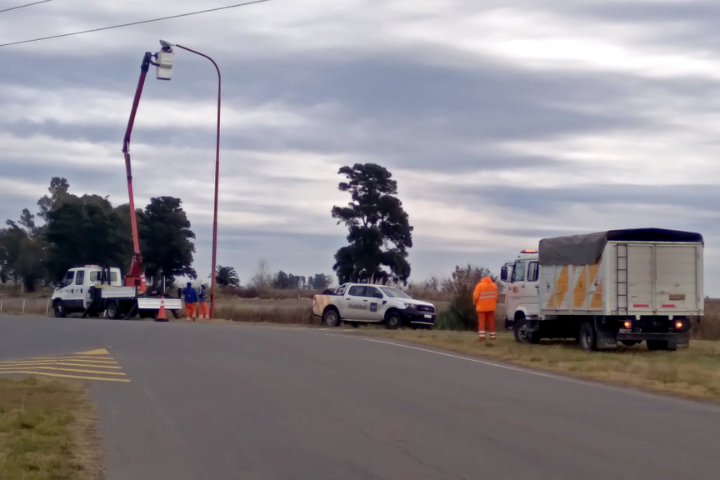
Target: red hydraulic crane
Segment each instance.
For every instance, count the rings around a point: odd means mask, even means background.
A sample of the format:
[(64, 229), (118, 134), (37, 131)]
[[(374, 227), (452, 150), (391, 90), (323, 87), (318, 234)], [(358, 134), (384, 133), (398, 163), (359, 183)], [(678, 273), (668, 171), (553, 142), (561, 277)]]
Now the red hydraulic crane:
[(144, 293), (147, 289), (146, 281), (143, 269), (143, 260), (140, 249), (137, 219), (135, 208), (132, 175), (131, 159), (129, 149), (132, 131), (137, 111), (147, 75), (152, 59), (152, 53), (146, 52), (141, 67), (141, 73), (133, 103), (130, 117), (124, 139), (123, 150), (126, 166), (129, 200), (129, 204), (133, 241), (133, 256), (129, 272), (125, 278), (125, 286), (138, 287), (139, 292)]

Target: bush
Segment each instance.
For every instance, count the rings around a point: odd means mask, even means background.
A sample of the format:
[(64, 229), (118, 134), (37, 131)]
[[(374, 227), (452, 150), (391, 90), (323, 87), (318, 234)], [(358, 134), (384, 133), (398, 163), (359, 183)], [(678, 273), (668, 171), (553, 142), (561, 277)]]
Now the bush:
[(439, 315), (436, 322), (436, 328), (440, 330), (477, 330), (477, 316), (472, 296), (476, 285), (483, 277), (489, 276), (496, 282), (496, 277), (492, 276), (488, 268), (468, 266), (462, 268), (457, 266), (451, 277), (443, 281), (443, 290), (451, 293), (452, 299), (448, 310)]

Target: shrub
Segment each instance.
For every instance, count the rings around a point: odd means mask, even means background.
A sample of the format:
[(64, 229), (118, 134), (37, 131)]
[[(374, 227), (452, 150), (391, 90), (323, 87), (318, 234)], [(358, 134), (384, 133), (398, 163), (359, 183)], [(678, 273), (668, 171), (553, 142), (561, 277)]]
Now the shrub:
[(469, 265), (462, 268), (457, 266), (451, 277), (443, 281), (443, 290), (451, 293), (452, 299), (448, 310), (440, 314), (436, 322), (436, 328), (443, 330), (477, 330), (477, 316), (472, 296), (476, 285), (484, 276), (489, 276), (496, 282), (497, 278), (491, 275), (489, 269), (482, 267), (474, 267)]

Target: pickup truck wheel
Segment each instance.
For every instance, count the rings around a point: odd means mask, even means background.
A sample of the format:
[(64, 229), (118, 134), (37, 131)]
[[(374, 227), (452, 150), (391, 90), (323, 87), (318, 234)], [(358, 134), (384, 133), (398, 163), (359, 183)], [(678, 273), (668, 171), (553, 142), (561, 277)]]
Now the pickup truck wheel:
[(401, 318), (399, 314), (395, 312), (393, 312), (388, 315), (386, 319), (386, 325), (387, 329), (391, 330), (395, 330), (399, 328), (400, 327), (402, 322)]
[(67, 313), (63, 303), (62, 300), (56, 300), (53, 306), (55, 318), (56, 317), (58, 318), (62, 318), (66, 317)]
[(119, 309), (116, 302), (110, 302), (106, 305), (106, 309), (107, 317), (111, 319), (117, 319), (119, 316)]
[(331, 327), (336, 327), (340, 326), (341, 321), (339, 315), (337, 311), (333, 309), (329, 309), (324, 312), (323, 317), (323, 322), (326, 326)]
[(597, 351), (597, 340), (596, 333), (592, 325), (588, 321), (581, 326), (579, 334), (579, 341), (582, 348), (587, 351)]
[(639, 341), (627, 340), (622, 340), (621, 343), (626, 346), (629, 347), (635, 346), (636, 345), (640, 343)]

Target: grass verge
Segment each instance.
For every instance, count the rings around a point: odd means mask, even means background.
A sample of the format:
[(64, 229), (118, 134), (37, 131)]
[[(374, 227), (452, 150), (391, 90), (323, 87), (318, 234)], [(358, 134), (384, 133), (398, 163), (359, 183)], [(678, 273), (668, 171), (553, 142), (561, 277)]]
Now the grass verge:
[(31, 377), (23, 380), (0, 379), (0, 479), (46, 480), (95, 480), (103, 478), (100, 448), (94, 430), (95, 420), (92, 405), (88, 402), (84, 384), (41, 380)]
[(569, 342), (544, 342), (539, 345), (517, 344), (511, 334), (500, 333), (497, 342), (478, 343), (475, 334), (465, 332), (419, 331), (408, 330), (392, 331), (368, 328), (360, 330), (366, 334), (433, 347), (455, 352), (573, 376), (586, 379), (634, 387), (698, 399), (720, 401), (720, 342), (692, 340), (690, 348), (671, 352), (650, 352), (642, 345), (631, 347), (619, 347), (617, 351), (601, 352), (584, 352), (577, 344)]

